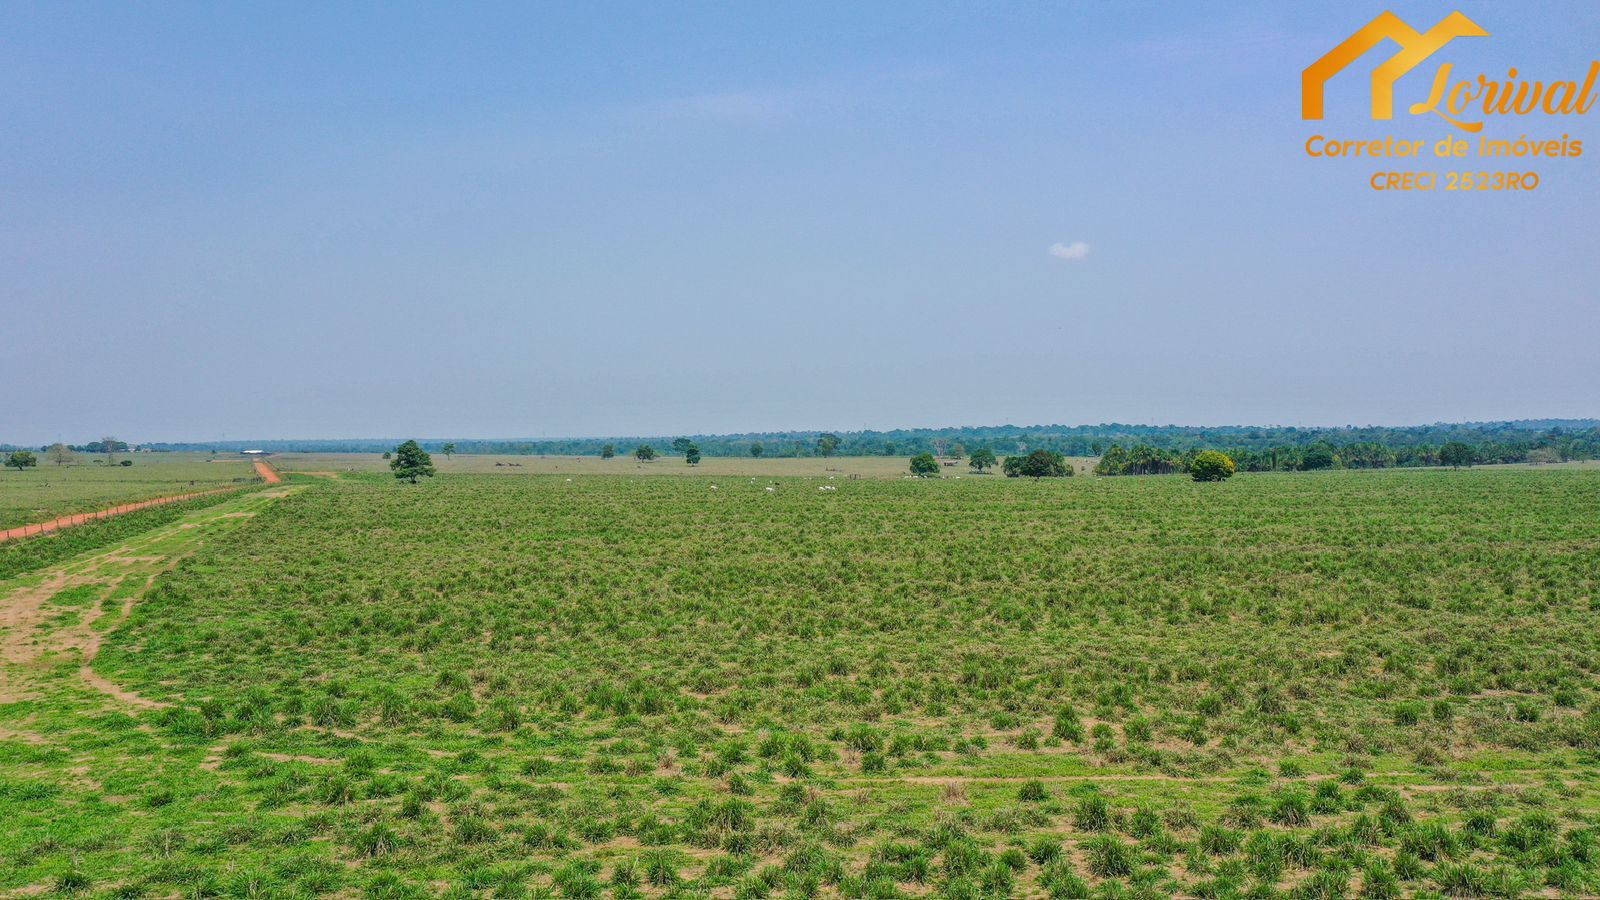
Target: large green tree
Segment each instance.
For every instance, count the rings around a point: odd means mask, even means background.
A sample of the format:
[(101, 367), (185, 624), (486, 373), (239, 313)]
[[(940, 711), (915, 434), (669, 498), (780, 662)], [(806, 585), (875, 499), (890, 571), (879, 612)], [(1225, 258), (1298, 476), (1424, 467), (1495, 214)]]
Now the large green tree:
[(688, 465), (695, 466), (699, 464), (701, 460), (701, 454), (700, 450), (696, 444), (690, 443), (685, 451), (685, 460)]
[(1004, 473), (1009, 477), (1028, 477), (1037, 479), (1047, 477), (1070, 477), (1074, 471), (1061, 454), (1043, 448), (1032, 451), (1025, 456), (1008, 456), (1002, 466)]
[(931, 453), (922, 453), (910, 458), (910, 470), (912, 474), (921, 477), (929, 477), (938, 475), (940, 471), (940, 465)]
[(838, 449), (841, 443), (841, 439), (837, 435), (830, 433), (824, 433), (818, 436), (816, 444), (816, 451), (819, 456), (826, 457), (831, 457)]
[(758, 441), (756, 442), (752, 442), (749, 448), (749, 453), (751, 457), (758, 458), (762, 456), (764, 452), (764, 447), (762, 443)]
[(37, 458), (32, 452), (26, 451), (15, 451), (10, 453), (6, 460), (5, 465), (20, 471), (29, 467), (33, 467), (37, 465)]
[(1322, 470), (1336, 468), (1338, 464), (1338, 458), (1331, 446), (1317, 444), (1306, 448), (1301, 459), (1301, 467), (1306, 470)]
[(414, 440), (409, 440), (396, 448), (390, 467), (395, 477), (399, 480), (415, 484), (419, 477), (431, 477), (436, 473), (430, 455)]
[(636, 459), (646, 462), (654, 460), (659, 454), (653, 447), (647, 444), (642, 444), (633, 452)]
[(998, 460), (993, 450), (987, 447), (980, 447), (971, 454), (969, 465), (973, 470), (981, 474), (987, 469), (998, 464)]
[(1476, 453), (1470, 445), (1459, 441), (1450, 441), (1439, 447), (1438, 458), (1440, 465), (1455, 467), (1471, 467), (1476, 460)]
[(612, 459), (616, 456), (615, 445), (608, 443), (603, 445), (600, 451), (600, 457), (603, 459)]

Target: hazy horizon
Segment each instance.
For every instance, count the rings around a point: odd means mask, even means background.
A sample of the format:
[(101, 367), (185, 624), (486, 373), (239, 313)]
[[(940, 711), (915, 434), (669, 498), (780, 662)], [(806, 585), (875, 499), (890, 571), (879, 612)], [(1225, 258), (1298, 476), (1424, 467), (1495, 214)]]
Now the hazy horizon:
[[(210, 438), (111, 436), (131, 445), (271, 442), (279, 443), (400, 442), (411, 438), (429, 444), (449, 441), (502, 442), (540, 442), (647, 439), (670, 439), (676, 437), (727, 437), (827, 433), (845, 434), (908, 431), (951, 431), (967, 429), (1088, 429), (1124, 426), (1143, 428), (1209, 429), (1277, 429), (1294, 428), (1313, 431), (1353, 429), (1458, 426), (1527, 422), (1562, 422), (1586, 428), (1600, 421), (1600, 417), (1521, 416), (1514, 419), (1478, 420), (1436, 420), (1423, 422), (1363, 423), (1175, 423), (1143, 423), (1124, 421), (1109, 421), (1094, 423), (974, 423), (954, 425), (914, 425), (849, 429), (823, 427), (713, 432), (691, 431), (540, 435), (486, 434), (481, 435), (447, 434), (288, 436), (247, 435)], [(76, 446), (95, 442), (106, 436), (102, 434), (91, 437), (62, 437), (33, 442), (4, 439), (0, 443), (21, 446), (42, 446), (59, 441)]]

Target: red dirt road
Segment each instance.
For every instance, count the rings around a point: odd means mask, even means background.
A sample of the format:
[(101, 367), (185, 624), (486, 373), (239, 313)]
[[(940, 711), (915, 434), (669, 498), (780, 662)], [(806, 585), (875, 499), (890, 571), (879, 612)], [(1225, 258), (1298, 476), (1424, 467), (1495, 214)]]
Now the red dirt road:
[[(232, 490), (236, 488), (221, 488), (207, 491), (193, 492), (119, 505), (98, 511), (71, 515), (40, 523), (35, 523), (0, 531), (0, 543), (14, 539), (57, 531), (65, 528), (138, 510)], [(256, 460), (254, 464), (255, 471), (268, 485), (282, 483), (282, 477), (263, 461)]]
[[(0, 531), (0, 542), (57, 531), (65, 528), (138, 510), (233, 490), (236, 488), (223, 488), (214, 490), (186, 493), (120, 505), (88, 513), (75, 514), (40, 523), (35, 523)], [(280, 480), (274, 475), (272, 483)]]

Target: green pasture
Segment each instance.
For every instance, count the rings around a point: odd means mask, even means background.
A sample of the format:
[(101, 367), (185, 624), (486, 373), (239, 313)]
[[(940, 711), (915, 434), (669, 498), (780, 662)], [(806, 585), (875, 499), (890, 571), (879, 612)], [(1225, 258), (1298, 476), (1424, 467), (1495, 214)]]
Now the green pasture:
[(224, 500), (138, 537), (0, 584), (0, 610), (9, 610), (0, 696), (0, 890), (111, 896), (886, 897), (1594, 896), (1600, 889), (1600, 471), (1577, 469), (1244, 475), (1206, 486), (1181, 477), (1043, 480), (721, 476), (659, 477), (467, 474), (445, 471), (413, 487), (378, 474), (336, 473)]
[(105, 455), (78, 453), (71, 464), (56, 466), (41, 452), (36, 452), (37, 466), (20, 470), (8, 468), (0, 469), (0, 530), (49, 520), (65, 515), (98, 510), (124, 503), (222, 486), (253, 479), (252, 464), (238, 455), (219, 456), (213, 461), (208, 455), (187, 453), (117, 453), (116, 461), (132, 460), (133, 466), (105, 465)]

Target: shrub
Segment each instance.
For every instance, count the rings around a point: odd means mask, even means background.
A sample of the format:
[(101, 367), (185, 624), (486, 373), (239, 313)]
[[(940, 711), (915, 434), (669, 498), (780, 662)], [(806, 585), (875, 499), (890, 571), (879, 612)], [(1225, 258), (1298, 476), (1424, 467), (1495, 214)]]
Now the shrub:
[(1106, 799), (1098, 795), (1091, 795), (1081, 799), (1077, 805), (1074, 818), (1075, 827), (1084, 831), (1106, 831), (1110, 829), (1112, 818), (1111, 809)]
[(1227, 855), (1236, 851), (1241, 845), (1242, 837), (1239, 832), (1217, 825), (1206, 825), (1199, 834), (1199, 846), (1202, 851), (1211, 855)]
[(1396, 705), (1393, 710), (1393, 719), (1395, 724), (1401, 726), (1412, 726), (1418, 724), (1422, 717), (1423, 709), (1420, 703), (1405, 702)]
[(1483, 897), (1490, 896), (1490, 879), (1484, 871), (1468, 863), (1443, 863), (1433, 869), (1432, 878), (1444, 893), (1453, 897)]
[(1014, 881), (1014, 875), (1012, 870), (1002, 862), (997, 861), (988, 867), (982, 875), (981, 882), (984, 891), (990, 895), (1003, 897), (1011, 895)]
[(1281, 825), (1297, 826), (1306, 824), (1310, 818), (1309, 804), (1304, 794), (1298, 790), (1285, 790), (1274, 798), (1270, 814), (1271, 821)]
[(1195, 482), (1220, 482), (1232, 477), (1236, 470), (1236, 464), (1229, 456), (1217, 451), (1203, 451), (1196, 456), (1190, 467), (1191, 476)]
[(1052, 728), (1052, 734), (1055, 738), (1076, 743), (1082, 741), (1084, 734), (1084, 730), (1077, 713), (1071, 706), (1064, 706), (1056, 714)]
[(1062, 847), (1059, 841), (1049, 837), (1042, 836), (1035, 839), (1028, 849), (1027, 854), (1037, 865), (1044, 866), (1061, 858)]
[(1374, 900), (1392, 900), (1401, 896), (1401, 891), (1399, 881), (1394, 872), (1383, 860), (1379, 859), (1371, 863), (1363, 870), (1361, 896), (1365, 898), (1374, 898)]
[(645, 872), (645, 877), (651, 885), (664, 886), (675, 884), (679, 879), (677, 855), (669, 850), (652, 850), (642, 853), (639, 861)]
[(854, 725), (847, 733), (845, 740), (847, 745), (852, 749), (862, 753), (882, 751), (883, 746), (883, 740), (881, 735), (869, 726), (862, 724)]
[(1094, 875), (1104, 878), (1123, 877), (1131, 875), (1134, 869), (1135, 857), (1131, 847), (1116, 837), (1109, 835), (1102, 835), (1087, 842), (1083, 845), (1088, 857), (1090, 870)]
[(1052, 900), (1087, 900), (1092, 894), (1088, 883), (1071, 871), (1069, 862), (1059, 861), (1048, 866), (1041, 876), (1040, 882)]
[(1032, 779), (1023, 783), (1018, 794), (1020, 800), (1026, 802), (1041, 802), (1049, 798), (1049, 793), (1042, 780)]

